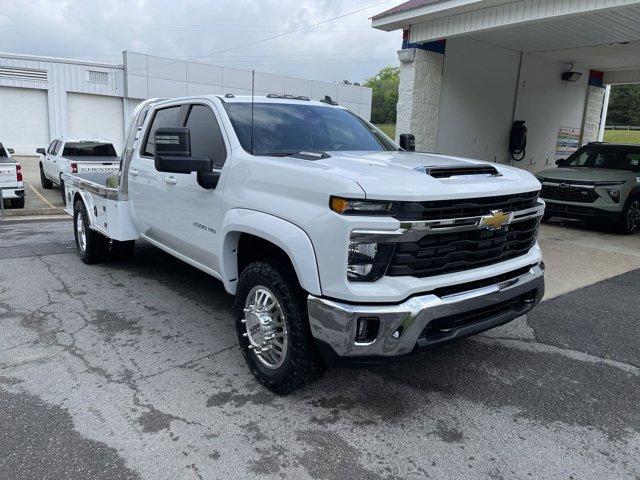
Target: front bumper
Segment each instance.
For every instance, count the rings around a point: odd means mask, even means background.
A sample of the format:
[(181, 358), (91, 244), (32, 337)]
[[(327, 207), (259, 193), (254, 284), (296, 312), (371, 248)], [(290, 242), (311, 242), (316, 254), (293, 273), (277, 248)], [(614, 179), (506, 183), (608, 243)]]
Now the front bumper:
[(5, 199), (12, 199), (23, 198), (25, 195), (25, 189), (21, 187), (22, 188), (10, 187), (2, 187), (2, 198)]
[[(506, 323), (529, 311), (540, 301), (544, 293), (544, 264), (538, 264), (509, 278), (502, 276), (492, 283), (478, 287), (471, 284), (467, 290), (444, 294), (437, 292), (412, 297), (398, 304), (351, 304), (312, 296), (308, 296), (308, 308), (311, 330), (324, 357), (330, 363), (372, 364), (408, 354), (417, 348), (438, 346)], [(358, 318), (379, 318), (379, 332), (373, 341), (362, 343), (356, 341)]]
[(604, 223), (616, 223), (622, 218), (622, 210), (623, 204), (610, 206), (609, 204), (605, 208), (601, 208), (592, 204), (580, 204), (573, 202), (561, 202), (545, 199), (546, 204), (545, 213), (546, 217), (554, 217), (591, 222)]

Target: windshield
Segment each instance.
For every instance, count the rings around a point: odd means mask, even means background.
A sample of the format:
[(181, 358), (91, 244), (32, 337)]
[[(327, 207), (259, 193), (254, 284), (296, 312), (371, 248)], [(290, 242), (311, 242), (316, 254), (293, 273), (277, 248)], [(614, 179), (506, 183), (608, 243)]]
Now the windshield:
[(597, 145), (599, 146), (588, 145), (578, 150), (567, 159), (564, 166), (610, 169), (632, 171), (636, 172), (640, 171), (640, 148), (621, 146), (617, 146)]
[[(368, 151), (399, 150), (397, 146), (377, 128), (344, 109), (304, 104), (266, 103), (253, 103), (253, 154), (258, 155), (272, 155), (297, 153), (303, 151)], [(251, 133), (252, 103), (225, 103), (225, 107), (242, 146), (248, 152), (252, 151)]]
[(77, 156), (100, 157), (116, 157), (116, 151), (111, 143), (87, 142), (73, 142), (69, 143), (66, 143), (63, 151), (62, 156)]

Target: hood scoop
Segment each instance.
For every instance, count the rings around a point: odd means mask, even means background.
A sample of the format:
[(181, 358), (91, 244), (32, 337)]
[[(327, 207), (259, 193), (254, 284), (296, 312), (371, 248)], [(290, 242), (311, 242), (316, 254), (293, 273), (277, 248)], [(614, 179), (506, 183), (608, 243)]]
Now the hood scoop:
[(416, 167), (414, 170), (425, 173), (433, 178), (443, 179), (444, 178), (458, 179), (473, 178), (483, 178), (501, 176), (501, 175), (493, 166), (487, 165), (471, 165), (469, 166), (459, 166), (453, 167), (443, 166), (425, 167), (427, 166)]

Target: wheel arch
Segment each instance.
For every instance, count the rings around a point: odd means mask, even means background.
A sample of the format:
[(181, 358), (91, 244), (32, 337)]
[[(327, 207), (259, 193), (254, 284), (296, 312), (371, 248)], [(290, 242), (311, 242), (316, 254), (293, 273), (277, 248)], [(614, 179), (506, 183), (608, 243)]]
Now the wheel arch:
[(95, 217), (93, 213), (92, 208), (89, 203), (87, 196), (84, 192), (79, 190), (74, 193), (73, 201), (71, 206), (72, 212), (75, 207), (76, 202), (79, 200), (81, 201), (87, 212), (87, 216), (90, 223), (90, 227), (94, 227), (95, 221)]
[[(276, 251), (282, 252), (288, 258), (302, 288), (311, 294), (320, 295), (321, 289), (315, 251), (312, 242), (304, 230), (290, 222), (275, 216), (261, 212), (243, 209), (234, 209), (227, 212), (222, 225), (222, 242), (220, 266), (223, 280), (226, 289), (230, 294), (235, 294), (238, 278), (241, 272), (241, 267), (250, 259), (257, 259), (262, 252), (270, 254)], [(255, 248), (255, 252), (248, 253), (247, 247)]]

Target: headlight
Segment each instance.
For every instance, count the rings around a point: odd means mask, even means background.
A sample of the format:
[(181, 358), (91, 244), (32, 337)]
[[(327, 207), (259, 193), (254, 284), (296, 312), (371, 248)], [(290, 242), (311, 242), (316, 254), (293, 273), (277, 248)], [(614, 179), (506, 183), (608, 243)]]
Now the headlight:
[(329, 204), (332, 211), (347, 215), (389, 215), (393, 213), (395, 203), (387, 201), (346, 199), (341, 197), (331, 196)]
[(394, 245), (385, 243), (380, 244), (376, 243), (362, 243), (354, 241), (349, 241), (349, 245), (347, 267), (347, 278), (351, 281), (373, 281), (377, 280), (385, 274)]

